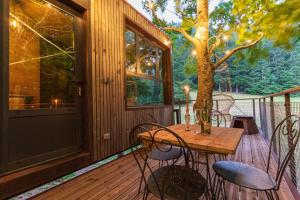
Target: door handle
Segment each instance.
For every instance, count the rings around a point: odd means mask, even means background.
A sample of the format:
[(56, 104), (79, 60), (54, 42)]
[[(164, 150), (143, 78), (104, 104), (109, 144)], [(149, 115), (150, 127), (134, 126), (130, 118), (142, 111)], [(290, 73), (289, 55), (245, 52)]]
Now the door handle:
[(78, 88), (78, 96), (82, 96), (82, 89), (79, 85)]

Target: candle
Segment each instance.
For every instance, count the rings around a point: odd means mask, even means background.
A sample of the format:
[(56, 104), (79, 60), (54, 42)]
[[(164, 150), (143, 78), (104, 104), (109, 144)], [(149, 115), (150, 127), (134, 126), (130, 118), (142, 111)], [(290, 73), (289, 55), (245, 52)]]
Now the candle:
[(183, 89), (186, 96), (186, 112), (185, 117), (187, 128), (186, 126), (186, 131), (190, 131), (190, 126), (189, 128), (190, 123), (190, 119), (189, 108), (189, 98), (190, 86), (186, 85), (182, 87), (184, 88)]
[(189, 97), (190, 87), (187, 85), (185, 85), (184, 88), (184, 92), (186, 96), (186, 113), (189, 113)]

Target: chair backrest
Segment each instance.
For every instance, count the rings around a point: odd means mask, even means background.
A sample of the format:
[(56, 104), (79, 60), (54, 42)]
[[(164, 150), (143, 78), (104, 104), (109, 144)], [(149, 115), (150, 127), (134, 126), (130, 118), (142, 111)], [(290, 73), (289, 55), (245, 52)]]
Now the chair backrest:
[[(232, 106), (234, 105), (235, 101), (233, 97), (229, 95), (220, 93), (221, 94), (217, 94), (213, 95), (214, 109), (215, 110), (216, 110), (223, 114), (229, 114), (229, 112)], [(218, 105), (218, 106), (216, 105), (217, 103)]]
[[(295, 150), (299, 140), (300, 134), (299, 126), (300, 124), (299, 117), (295, 115), (290, 115), (292, 116), (287, 117), (278, 124), (274, 131), (270, 140), (269, 153), (268, 157), (267, 170), (268, 174), (270, 172), (271, 160), (274, 151), (274, 158), (275, 156), (277, 162), (276, 171), (276, 175), (275, 180), (277, 184), (277, 188), (275, 189), (279, 189), (281, 181), (285, 171), (286, 167), (290, 164), (295, 161), (293, 157), (294, 153)], [(272, 149), (275, 145), (276, 149), (272, 150)]]
[(226, 116), (219, 111), (217, 110), (212, 110), (211, 121), (211, 122), (213, 126), (222, 127), (227, 127), (227, 123)]
[[(154, 174), (155, 169), (153, 167), (153, 160), (148, 159), (148, 153), (154, 149), (162, 154), (167, 153), (173, 150), (173, 148), (182, 152), (184, 159), (185, 166), (190, 168), (195, 169), (195, 164), (193, 154), (191, 150), (183, 139), (171, 130), (159, 124), (145, 122), (147, 123), (142, 123), (136, 126), (132, 129), (129, 137), (130, 147), (135, 160), (141, 173), (143, 182), (145, 183), (146, 188), (148, 188), (147, 182), (149, 174), (154, 177), (154, 181), (157, 188), (160, 194), (160, 199), (164, 199), (164, 185), (159, 183), (159, 182)], [(142, 141), (139, 136), (138, 136), (141, 132), (147, 136), (147, 140)], [(164, 137), (172, 138), (172, 140), (177, 142), (171, 143), (170, 141), (161, 139), (162, 134)], [(180, 165), (176, 162), (169, 163), (168, 166)], [(184, 180), (189, 180), (188, 176), (191, 174), (186, 174), (187, 178)], [(157, 127), (157, 129), (153, 130), (152, 127)]]

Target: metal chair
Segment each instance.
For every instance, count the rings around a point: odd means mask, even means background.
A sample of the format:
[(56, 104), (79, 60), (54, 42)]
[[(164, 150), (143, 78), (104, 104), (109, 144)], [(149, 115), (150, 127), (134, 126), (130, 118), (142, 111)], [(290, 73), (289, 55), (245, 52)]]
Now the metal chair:
[[(174, 147), (174, 148), (171, 149), (167, 146), (165, 145), (160, 147), (162, 150), (162, 148), (166, 149), (170, 149), (170, 151), (166, 151), (163, 155), (159, 152), (161, 151), (155, 148), (151, 150), (148, 154), (149, 158), (153, 159), (154, 160), (158, 160), (160, 166), (164, 163), (162, 162), (167, 162), (168, 165), (168, 161), (174, 161), (178, 159), (182, 156), (182, 151), (181, 153), (180, 149)], [(158, 122), (158, 121), (152, 114), (148, 113), (142, 117), (141, 123), (150, 123), (157, 124)], [(159, 127), (153, 126), (147, 128), (156, 129)]]
[(216, 115), (220, 113), (227, 118), (227, 121), (230, 121), (231, 119), (230, 109), (231, 109), (235, 102), (235, 100), (231, 95), (220, 93), (221, 94), (217, 94), (213, 95), (213, 101), (216, 103), (212, 106), (214, 107), (214, 112), (212, 114)]
[(222, 127), (227, 127), (227, 123), (226, 116), (222, 114), (222, 113), (217, 110), (212, 110), (211, 121), (211, 122), (213, 126)]
[[(194, 200), (198, 199), (206, 193), (206, 180), (193, 168), (195, 167), (193, 155), (190, 149), (184, 140), (171, 130), (158, 124), (152, 123), (142, 123), (133, 128), (130, 134), (130, 138), (129, 139), (132, 152), (133, 155), (141, 172), (142, 177), (145, 187), (143, 195), (143, 199), (147, 199), (150, 192), (156, 197), (162, 200), (170, 199), (173, 200)], [(166, 166), (155, 169), (149, 161), (149, 152), (156, 148), (162, 155), (171, 151), (175, 147), (182, 152), (185, 163), (184, 165), (179, 165), (176, 161)], [(162, 135), (175, 138), (176, 146), (175, 146), (168, 141), (158, 139)], [(141, 141), (137, 135), (142, 132), (149, 135), (150, 140)], [(155, 130), (150, 128), (154, 126), (158, 128)], [(169, 149), (162, 148), (160, 146), (167, 147)], [(136, 150), (137, 145), (141, 147)]]
[[(291, 163), (292, 157), (300, 137), (299, 124), (299, 119), (297, 115), (293, 115), (288, 117), (281, 121), (274, 131), (271, 138), (270, 142), (267, 166), (266, 171), (256, 168), (252, 166), (237, 162), (231, 161), (219, 161), (213, 164), (213, 168), (219, 178), (220, 176), (222, 180), (222, 185), (219, 189), (217, 193), (222, 193), (224, 198), (226, 199), (226, 193), (224, 187), (224, 180), (246, 188), (252, 189), (258, 191), (264, 191), (268, 199), (274, 199), (279, 199), (277, 192), (279, 189), (282, 179), (283, 175), (288, 164)], [(273, 154), (272, 152), (272, 148), (277, 143), (276, 156), (277, 162), (275, 178), (270, 173), (270, 161)], [(286, 146), (288, 150), (284, 149), (284, 146)], [(214, 182), (218, 184), (218, 181)]]

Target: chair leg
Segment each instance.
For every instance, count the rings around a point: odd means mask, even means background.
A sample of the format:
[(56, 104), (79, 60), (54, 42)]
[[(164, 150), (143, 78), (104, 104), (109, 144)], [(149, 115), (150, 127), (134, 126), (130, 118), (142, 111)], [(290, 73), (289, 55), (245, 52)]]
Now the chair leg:
[(205, 152), (206, 161), (207, 173), (206, 171), (207, 175), (208, 189), (210, 190), (212, 194), (210, 195), (212, 195), (212, 199), (216, 199), (214, 194), (213, 193), (212, 183), (210, 171), (209, 162), (208, 154), (206, 153)]
[[(278, 194), (276, 190), (273, 190), (273, 193), (271, 192), (273, 194), (274, 192), (275, 196), (275, 199), (278, 200), (279, 200), (279, 198)], [(272, 196), (273, 196), (274, 195), (272, 195)]]
[(146, 160), (143, 167), (141, 180), (140, 181), (138, 192), (138, 195), (141, 191), (142, 184), (143, 180), (144, 174), (146, 168), (147, 160)]
[(223, 190), (223, 194), (222, 197), (223, 195), (223, 200), (227, 200), (226, 192), (225, 187), (225, 180), (223, 179), (221, 180), (222, 184), (221, 185), (223, 186), (221, 186)]

